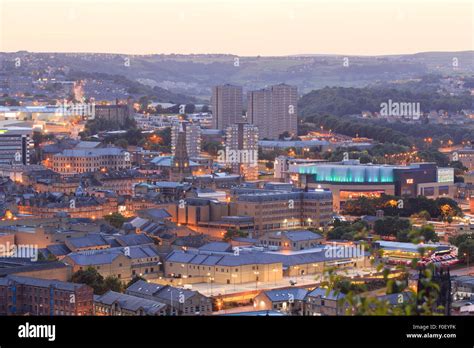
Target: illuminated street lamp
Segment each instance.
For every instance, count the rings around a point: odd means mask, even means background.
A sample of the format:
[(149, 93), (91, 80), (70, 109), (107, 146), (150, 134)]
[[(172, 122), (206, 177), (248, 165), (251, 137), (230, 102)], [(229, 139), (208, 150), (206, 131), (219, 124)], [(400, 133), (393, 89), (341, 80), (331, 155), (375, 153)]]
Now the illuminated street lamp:
[(258, 289), (258, 279), (259, 271), (255, 271), (254, 273), (256, 276), (256, 289)]
[(211, 296), (212, 298), (213, 293), (213, 289), (212, 284), (214, 280), (214, 279), (215, 278), (211, 277), (211, 273), (207, 273), (207, 275), (209, 278), (210, 286)]

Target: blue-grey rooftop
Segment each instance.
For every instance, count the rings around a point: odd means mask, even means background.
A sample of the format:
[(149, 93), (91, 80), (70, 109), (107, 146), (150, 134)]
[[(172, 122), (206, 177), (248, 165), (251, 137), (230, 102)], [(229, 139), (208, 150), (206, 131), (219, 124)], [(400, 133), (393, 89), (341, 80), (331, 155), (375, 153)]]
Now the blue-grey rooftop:
[(127, 235), (117, 236), (116, 239), (122, 247), (123, 246), (134, 246), (148, 244), (154, 244), (154, 241), (149, 237), (145, 234), (129, 234)]
[(341, 293), (337, 293), (333, 290), (329, 290), (325, 288), (318, 287), (312, 291), (307, 294), (307, 297), (318, 297), (324, 299), (335, 300), (339, 300), (345, 297), (345, 295)]
[(222, 242), (210, 242), (200, 247), (199, 250), (204, 251), (209, 251), (224, 252), (229, 251), (233, 248), (232, 247), (230, 243)]
[(272, 302), (289, 301), (287, 300), (303, 301), (308, 293), (308, 290), (300, 288), (290, 287), (292, 288), (276, 289), (265, 291), (264, 293)]
[(110, 245), (101, 234), (90, 234), (82, 237), (76, 237), (68, 239), (67, 238), (67, 242), (75, 248), (83, 248), (101, 246), (110, 246)]
[(141, 309), (148, 315), (155, 315), (167, 306), (165, 304), (158, 301), (116, 292), (112, 291), (108, 291), (108, 292), (100, 296), (94, 296), (94, 302), (107, 305), (109, 306), (115, 303), (119, 304), (121, 308), (131, 311), (135, 312)]
[(293, 231), (288, 231), (284, 232), (284, 235), (291, 241), (296, 242), (314, 240), (323, 238), (320, 234), (312, 232), (313, 231), (303, 230), (297, 230)]
[(8, 281), (12, 281), (19, 284), (27, 285), (32, 286), (43, 287), (47, 288), (52, 287), (56, 289), (61, 290), (73, 291), (78, 288), (85, 286), (84, 284), (81, 284), (56, 280), (43, 279), (31, 277), (13, 275), (9, 275), (0, 279), (4, 284), (4, 285), (8, 284)]

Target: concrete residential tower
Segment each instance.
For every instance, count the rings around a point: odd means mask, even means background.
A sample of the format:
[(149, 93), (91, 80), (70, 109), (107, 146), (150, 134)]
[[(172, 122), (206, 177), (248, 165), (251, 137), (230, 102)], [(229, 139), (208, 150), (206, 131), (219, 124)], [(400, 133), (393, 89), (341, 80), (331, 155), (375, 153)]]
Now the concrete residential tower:
[(225, 130), (229, 126), (235, 123), (243, 121), (242, 112), (243, 108), (242, 93), (242, 86), (224, 85), (213, 87), (212, 96), (213, 127), (215, 129)]

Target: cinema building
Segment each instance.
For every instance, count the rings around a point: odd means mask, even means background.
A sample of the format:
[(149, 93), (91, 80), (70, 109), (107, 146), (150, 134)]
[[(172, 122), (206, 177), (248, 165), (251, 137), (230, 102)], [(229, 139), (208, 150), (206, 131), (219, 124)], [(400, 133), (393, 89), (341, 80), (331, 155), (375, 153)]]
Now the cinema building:
[(333, 209), (340, 212), (346, 201), (363, 196), (368, 197), (378, 197), (383, 194), (394, 195), (404, 197), (415, 197), (421, 195), (429, 198), (448, 197), (453, 197), (455, 188), (454, 183), (454, 168), (438, 168), (435, 163), (415, 163), (405, 166), (362, 164), (357, 160), (347, 160), (349, 161), (305, 164), (290, 164), (289, 169), (289, 180), (298, 187), (302, 188), (331, 191), (333, 195)]

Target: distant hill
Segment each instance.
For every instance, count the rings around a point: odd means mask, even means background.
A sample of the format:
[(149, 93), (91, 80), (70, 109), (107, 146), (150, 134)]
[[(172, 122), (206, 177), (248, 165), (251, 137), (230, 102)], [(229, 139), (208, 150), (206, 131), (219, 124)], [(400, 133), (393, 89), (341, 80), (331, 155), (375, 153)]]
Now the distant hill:
[(455, 112), (464, 109), (469, 109), (473, 107), (473, 100), (471, 95), (467, 94), (460, 96), (443, 96), (435, 93), (415, 92), (408, 90), (393, 89), (365, 88), (324, 87), (326, 88), (313, 91), (300, 98), (298, 105), (298, 112), (303, 118), (318, 115), (330, 115), (341, 116), (359, 114), (363, 111), (380, 112), (380, 104), (386, 102), (390, 99), (397, 102), (419, 102), (421, 111), (427, 112), (441, 109)]
[[(55, 53), (21, 53), (36, 58), (41, 57), (52, 66), (63, 66), (68, 69), (90, 73), (100, 73), (123, 76), (132, 81), (139, 82), (144, 85), (165, 89), (173, 93), (209, 99), (212, 85), (224, 83), (242, 84), (246, 89), (259, 89), (267, 85), (285, 82), (298, 86), (300, 94), (328, 86), (357, 87), (415, 78), (430, 74), (455, 75), (466, 75), (470, 76), (474, 74), (474, 50), (465, 52), (429, 52), (406, 55), (368, 56), (320, 55), (306, 55), (275, 57), (240, 57), (233, 55), (218, 54), (208, 55), (138, 55)], [(456, 68), (453, 64), (455, 58), (457, 64)], [(124, 64), (128, 58), (129, 64)]]

